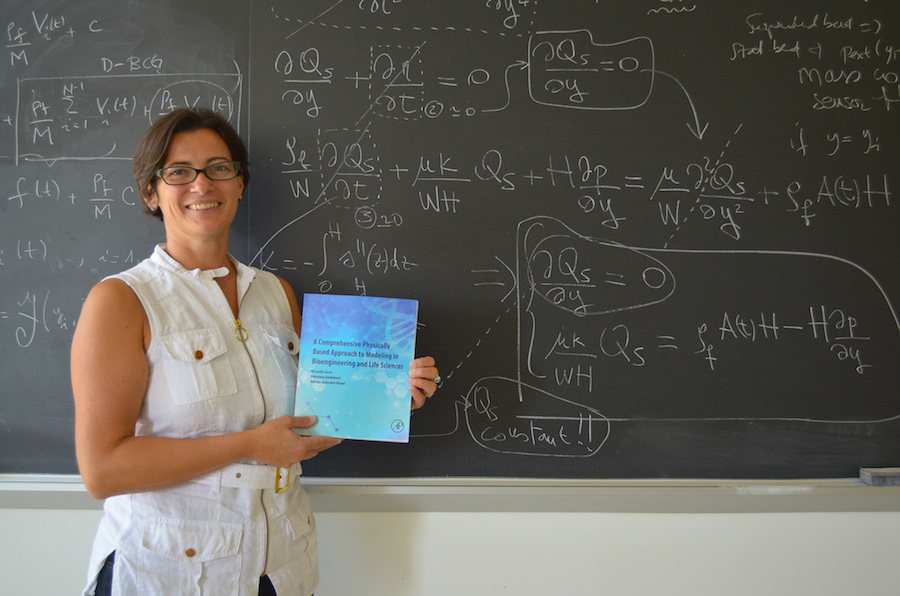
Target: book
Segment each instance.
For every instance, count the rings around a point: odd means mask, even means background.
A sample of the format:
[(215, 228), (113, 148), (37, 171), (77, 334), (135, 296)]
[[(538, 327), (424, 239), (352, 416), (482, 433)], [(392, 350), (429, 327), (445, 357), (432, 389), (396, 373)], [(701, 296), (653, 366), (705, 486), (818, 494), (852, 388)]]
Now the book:
[(306, 434), (341, 438), (393, 442), (408, 442), (411, 398), (409, 387), (409, 363), (414, 359), (418, 308), (418, 301), (411, 299), (323, 294), (304, 294), (303, 302), (297, 385), (294, 412), (298, 416), (314, 415), (319, 420)]

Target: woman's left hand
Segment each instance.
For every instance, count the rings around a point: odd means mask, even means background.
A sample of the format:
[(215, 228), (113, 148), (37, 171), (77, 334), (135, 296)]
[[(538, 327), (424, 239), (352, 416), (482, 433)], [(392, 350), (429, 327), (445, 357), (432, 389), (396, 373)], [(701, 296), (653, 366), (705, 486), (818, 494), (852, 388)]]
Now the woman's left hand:
[(409, 380), (410, 393), (412, 398), (411, 403), (411, 409), (414, 410), (423, 406), (426, 400), (434, 394), (441, 382), (440, 376), (435, 364), (435, 359), (429, 356), (415, 359), (410, 363)]

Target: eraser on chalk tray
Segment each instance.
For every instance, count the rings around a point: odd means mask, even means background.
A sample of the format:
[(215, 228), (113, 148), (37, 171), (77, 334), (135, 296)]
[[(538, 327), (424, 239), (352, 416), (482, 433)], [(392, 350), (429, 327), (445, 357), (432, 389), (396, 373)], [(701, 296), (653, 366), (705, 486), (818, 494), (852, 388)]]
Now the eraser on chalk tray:
[(900, 467), (892, 467), (890, 468), (860, 468), (860, 478), (863, 483), (872, 486), (900, 486)]

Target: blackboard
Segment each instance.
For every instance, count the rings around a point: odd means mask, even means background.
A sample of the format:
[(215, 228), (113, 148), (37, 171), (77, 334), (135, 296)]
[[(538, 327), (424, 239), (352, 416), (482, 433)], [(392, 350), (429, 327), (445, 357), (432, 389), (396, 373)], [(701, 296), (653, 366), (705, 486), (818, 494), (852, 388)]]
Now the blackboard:
[(421, 302), (417, 352), (436, 356), (445, 382), (426, 408), (414, 413), (408, 446), (349, 441), (304, 465), (306, 475), (344, 477), (707, 478), (821, 478), (857, 476), (859, 467), (896, 466), (900, 460), (900, 267), (900, 180), (900, 6), (891, 1), (548, 0), (159, 2), (7, 2), (0, 10), (5, 34), (0, 79), (0, 472), (75, 473), (67, 355), (82, 300), (95, 282), (144, 258), (162, 238), (162, 227), (139, 213), (128, 157), (148, 122), (176, 106), (197, 105), (225, 112), (249, 144), (252, 176), (231, 244), (236, 257), (285, 277), (297, 291), (416, 297)]

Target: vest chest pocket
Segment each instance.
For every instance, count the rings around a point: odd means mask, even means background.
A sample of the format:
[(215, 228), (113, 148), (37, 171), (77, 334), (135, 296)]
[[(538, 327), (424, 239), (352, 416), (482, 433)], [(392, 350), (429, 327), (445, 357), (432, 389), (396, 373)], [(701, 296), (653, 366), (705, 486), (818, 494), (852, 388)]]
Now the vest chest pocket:
[(234, 373), (227, 355), (226, 343), (221, 331), (215, 328), (173, 333), (160, 338), (166, 352), (172, 359), (161, 372), (165, 377), (171, 389), (171, 399), (177, 404), (187, 404), (236, 393), (237, 389)]

